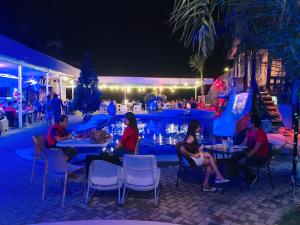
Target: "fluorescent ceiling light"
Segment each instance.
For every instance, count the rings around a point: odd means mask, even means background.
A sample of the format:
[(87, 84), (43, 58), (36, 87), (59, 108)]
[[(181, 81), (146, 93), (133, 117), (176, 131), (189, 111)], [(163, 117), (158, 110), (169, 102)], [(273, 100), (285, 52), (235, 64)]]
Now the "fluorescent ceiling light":
[(13, 75), (2, 73), (0, 73), (0, 77), (12, 79), (18, 79), (18, 77)]

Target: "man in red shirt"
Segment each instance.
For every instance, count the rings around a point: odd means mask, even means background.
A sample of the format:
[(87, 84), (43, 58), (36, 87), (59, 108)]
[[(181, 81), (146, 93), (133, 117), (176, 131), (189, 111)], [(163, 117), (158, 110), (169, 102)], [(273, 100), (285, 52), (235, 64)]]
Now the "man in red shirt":
[[(68, 124), (68, 117), (65, 115), (61, 115), (59, 119), (57, 120), (55, 124), (50, 127), (47, 133), (46, 138), (46, 142), (45, 144), (47, 148), (56, 148), (56, 145), (58, 141), (62, 141), (71, 139), (72, 137), (71, 133), (68, 132), (66, 128), (67, 128)], [(70, 161), (76, 154), (76, 150), (71, 148), (62, 148), (62, 150), (67, 157), (66, 161)]]
[(253, 117), (248, 123), (248, 130), (245, 138), (242, 144), (248, 146), (248, 152), (238, 162), (241, 170), (244, 174), (250, 187), (254, 185), (257, 179), (257, 178), (253, 173), (251, 169), (255, 164), (266, 161), (267, 158), (269, 153), (268, 141), (267, 136), (263, 129), (261, 127), (261, 122), (259, 118), (255, 117)]

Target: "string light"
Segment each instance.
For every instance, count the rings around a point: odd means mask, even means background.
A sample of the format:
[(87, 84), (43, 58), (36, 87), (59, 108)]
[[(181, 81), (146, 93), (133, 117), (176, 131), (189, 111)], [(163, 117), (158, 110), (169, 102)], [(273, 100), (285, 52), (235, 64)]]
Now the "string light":
[[(146, 87), (138, 86), (130, 86), (125, 87), (114, 85), (110, 86), (106, 84), (98, 85), (99, 90), (100, 89), (118, 90), (125, 91), (125, 89), (128, 93), (132, 91), (133, 88), (139, 92), (144, 92), (148, 89), (150, 88), (154, 90), (152, 91), (162, 91), (165, 89), (169, 89), (170, 91), (178, 89), (193, 89), (197, 88), (200, 82), (198, 82), (198, 85), (190, 85), (190, 86), (186, 83), (180, 86), (175, 85), (171, 86), (150, 86)], [(217, 82), (214, 84), (218, 87), (222, 85), (221, 83)]]

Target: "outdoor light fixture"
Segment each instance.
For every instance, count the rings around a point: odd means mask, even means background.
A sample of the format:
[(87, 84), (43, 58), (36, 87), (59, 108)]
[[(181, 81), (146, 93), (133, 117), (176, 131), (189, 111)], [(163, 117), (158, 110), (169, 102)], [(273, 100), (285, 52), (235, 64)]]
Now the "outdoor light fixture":
[[(177, 85), (171, 85), (173, 86), (168, 85), (150, 86), (122, 86), (111, 84), (103, 84), (98, 86), (98, 88), (103, 89), (107, 89), (111, 91), (114, 90), (118, 90), (125, 91), (128, 93), (132, 92), (132, 90), (136, 90), (138, 92), (144, 92), (148, 90), (146, 89), (152, 89), (153, 91), (157, 91), (161, 92), (164, 90), (169, 89), (171, 92), (173, 89), (173, 93), (176, 89), (194, 89), (198, 87), (201, 83), (200, 79), (193, 84), (189, 84), (186, 82), (179, 86)], [(219, 86), (219, 84), (216, 85)]]
[(230, 68), (229, 67), (225, 67), (224, 70), (224, 72), (229, 72), (230, 70)]
[(18, 79), (18, 77), (13, 75), (2, 73), (0, 73), (0, 77), (12, 79)]
[(28, 83), (30, 85), (36, 85), (37, 83), (37, 81), (36, 80), (32, 78), (33, 79), (31, 79), (25, 82)]

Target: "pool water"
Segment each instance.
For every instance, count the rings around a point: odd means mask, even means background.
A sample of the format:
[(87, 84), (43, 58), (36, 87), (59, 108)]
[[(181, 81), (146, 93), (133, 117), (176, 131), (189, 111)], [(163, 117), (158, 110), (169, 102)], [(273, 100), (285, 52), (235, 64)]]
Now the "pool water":
[[(189, 117), (184, 116), (184, 117), (173, 116), (161, 117), (141, 116), (137, 115), (137, 119), (139, 134), (143, 139), (142, 140), (139, 148), (140, 154), (152, 154), (159, 155), (172, 154), (176, 154), (175, 145), (178, 142), (182, 141), (187, 131), (188, 125), (191, 119), (196, 119)], [(124, 116), (118, 116), (103, 128), (113, 136), (113, 140), (109, 148), (113, 149), (116, 144), (120, 138), (126, 126), (123, 121)], [(201, 124), (202, 130), (202, 134), (200, 138), (205, 142), (209, 141), (209, 136), (211, 128), (212, 120), (205, 118), (198, 118)]]

